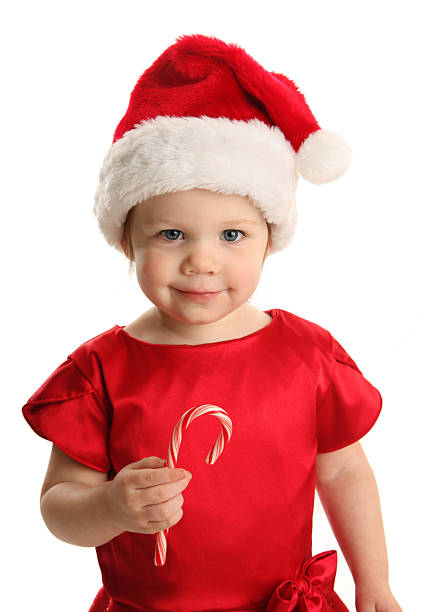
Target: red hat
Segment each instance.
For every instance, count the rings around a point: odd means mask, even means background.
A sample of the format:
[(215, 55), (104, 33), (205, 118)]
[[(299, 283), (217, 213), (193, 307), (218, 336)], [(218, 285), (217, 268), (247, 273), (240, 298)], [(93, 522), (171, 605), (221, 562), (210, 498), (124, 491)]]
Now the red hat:
[(120, 250), (124, 222), (130, 209), (138, 203), (158, 194), (201, 188), (220, 193), (248, 196), (271, 226), (272, 242), (271, 253), (284, 249), (293, 238), (297, 218), (295, 195), (299, 173), (310, 182), (319, 184), (337, 179), (345, 173), (351, 160), (351, 150), (341, 135), (321, 129), (298, 87), (287, 76), (265, 69), (235, 43), (228, 44), (214, 37), (198, 34), (178, 36), (176, 43), (166, 49), (140, 77), (131, 94), (127, 111), (116, 128), (112, 144), (104, 159), (95, 196), (94, 212), (101, 231), (109, 244)]

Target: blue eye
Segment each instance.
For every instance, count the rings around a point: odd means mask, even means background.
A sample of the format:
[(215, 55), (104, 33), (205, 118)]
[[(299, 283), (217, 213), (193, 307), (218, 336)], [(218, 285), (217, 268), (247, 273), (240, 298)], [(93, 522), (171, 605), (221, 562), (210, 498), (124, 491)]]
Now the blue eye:
[(177, 230), (172, 229), (168, 230), (163, 230), (157, 235), (160, 235), (165, 232), (165, 233), (176, 232), (180, 232), (180, 230)]
[[(181, 230), (174, 229), (171, 229), (167, 230), (163, 230), (157, 235), (165, 234), (169, 234), (172, 232), (178, 233), (182, 233)], [(232, 229), (228, 229), (230, 230), (224, 230), (223, 234), (224, 233), (229, 233), (233, 232), (238, 234), (239, 233), (243, 235), (244, 236), (246, 236), (246, 234), (240, 230)], [(228, 242), (240, 242), (237, 240), (238, 241), (232, 240), (228, 240)], [(168, 241), (172, 241), (174, 242), (178, 240), (173, 240), (169, 237)], [(167, 238), (165, 235), (165, 239), (167, 240)]]
[[(230, 230), (224, 230), (224, 232), (231, 233), (231, 232), (239, 234), (238, 233), (244, 234), (242, 235), (245, 236), (245, 234), (240, 230), (232, 229), (228, 229)], [(237, 242), (239, 241), (234, 241)], [(231, 242), (230, 240), (229, 242)]]

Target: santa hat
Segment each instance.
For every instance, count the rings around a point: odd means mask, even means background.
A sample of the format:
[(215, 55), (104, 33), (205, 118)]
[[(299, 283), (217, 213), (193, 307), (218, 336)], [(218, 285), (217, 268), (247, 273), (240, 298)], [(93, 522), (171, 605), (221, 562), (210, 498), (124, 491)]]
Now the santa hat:
[(284, 249), (294, 237), (297, 217), (295, 198), (298, 174), (316, 185), (334, 180), (345, 174), (351, 160), (351, 150), (341, 135), (320, 128), (303, 95), (293, 81), (282, 74), (266, 70), (236, 44), (228, 44), (214, 37), (198, 34), (178, 36), (176, 43), (165, 50), (141, 76), (132, 91), (127, 111), (116, 128), (112, 144), (104, 159), (95, 196), (94, 213), (106, 241), (120, 251), (124, 223), (130, 209), (138, 203), (158, 194), (201, 188), (224, 194), (247, 195), (271, 226), (271, 253)]

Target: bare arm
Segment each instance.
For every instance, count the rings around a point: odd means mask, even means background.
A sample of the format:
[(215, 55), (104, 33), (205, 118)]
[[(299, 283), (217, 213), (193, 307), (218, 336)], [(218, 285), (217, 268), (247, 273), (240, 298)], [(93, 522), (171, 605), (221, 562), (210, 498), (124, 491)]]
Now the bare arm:
[(375, 477), (359, 442), (337, 451), (318, 455), (316, 467), (316, 486), (319, 497), (331, 526), (352, 574), (356, 585), (370, 585), (377, 584), (388, 585), (388, 563), (386, 545), (378, 491)]
[(73, 482), (66, 482), (55, 485), (46, 492), (41, 500), (41, 513), (48, 528), (57, 538), (74, 545), (89, 547), (98, 547), (124, 532), (112, 523), (104, 489), (110, 485), (109, 481), (96, 486), (87, 485)]
[(53, 444), (49, 463), (40, 496), (40, 508), (43, 519), (49, 530), (60, 540), (79, 546), (98, 546), (105, 543), (123, 532), (112, 524), (105, 494), (105, 488), (110, 486), (110, 481), (107, 481), (107, 474), (90, 468), (73, 459)]

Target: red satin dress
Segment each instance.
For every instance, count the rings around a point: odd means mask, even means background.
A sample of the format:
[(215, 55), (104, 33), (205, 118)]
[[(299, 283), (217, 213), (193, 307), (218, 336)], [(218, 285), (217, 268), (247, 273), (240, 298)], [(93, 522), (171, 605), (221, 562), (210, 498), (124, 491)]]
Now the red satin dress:
[(125, 532), (96, 549), (103, 582), (88, 612), (332, 612), (349, 610), (334, 590), (337, 550), (312, 552), (312, 524), (315, 487), (316, 454), (334, 451), (359, 440), (372, 428), (383, 406), (380, 392), (365, 378), (353, 360), (328, 331), (314, 323), (281, 309), (270, 309), (271, 322), (260, 330), (241, 338), (197, 345), (153, 344), (135, 339), (119, 324), (83, 343), (53, 372), (22, 408), (24, 418), (38, 435), (49, 440), (74, 459), (113, 478), (125, 465), (151, 455), (166, 459), (173, 430), (182, 415), (192, 407), (210, 403), (224, 409), (232, 421), (232, 436), (214, 465), (207, 464), (204, 459), (221, 432), (221, 423), (210, 414), (197, 418), (184, 433), (176, 465), (190, 470), (194, 477), (184, 492), (183, 518), (168, 531), (165, 565), (154, 566), (156, 535)]

